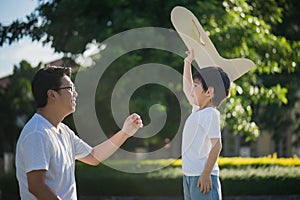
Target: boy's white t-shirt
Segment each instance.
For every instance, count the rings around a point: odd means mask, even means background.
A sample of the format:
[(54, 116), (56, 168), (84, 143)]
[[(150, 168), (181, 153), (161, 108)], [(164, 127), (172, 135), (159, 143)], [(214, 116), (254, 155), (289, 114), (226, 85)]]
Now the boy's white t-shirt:
[(19, 184), (21, 199), (27, 200), (36, 199), (34, 195), (29, 192), (26, 173), (35, 170), (46, 170), (46, 177), (45, 182), (61, 199), (76, 200), (77, 198), (75, 175), (75, 159), (84, 157), (91, 153), (92, 148), (82, 140), (74, 134), (74, 132), (61, 122), (59, 126), (61, 133), (52, 124), (39, 114), (35, 114), (25, 126), (22, 131), (17, 143), (16, 154), (16, 173)]
[[(215, 138), (221, 138), (220, 121), (220, 115), (219, 111), (215, 108), (209, 107), (199, 110), (199, 106), (193, 105), (193, 109), (191, 114), (187, 119), (183, 130), (182, 149), (182, 168), (184, 175), (189, 176), (200, 176), (204, 169), (212, 146), (210, 139)], [(215, 163), (211, 174), (219, 176), (219, 168), (217, 163)]]

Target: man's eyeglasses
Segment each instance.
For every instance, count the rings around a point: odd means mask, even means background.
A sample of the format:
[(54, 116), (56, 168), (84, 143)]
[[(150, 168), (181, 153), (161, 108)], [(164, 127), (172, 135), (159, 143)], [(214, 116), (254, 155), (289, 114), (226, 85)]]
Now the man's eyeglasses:
[(72, 86), (62, 87), (56, 89), (52, 89), (56, 91), (64, 89), (70, 89), (71, 92), (75, 92), (76, 90), (75, 86), (73, 84)]

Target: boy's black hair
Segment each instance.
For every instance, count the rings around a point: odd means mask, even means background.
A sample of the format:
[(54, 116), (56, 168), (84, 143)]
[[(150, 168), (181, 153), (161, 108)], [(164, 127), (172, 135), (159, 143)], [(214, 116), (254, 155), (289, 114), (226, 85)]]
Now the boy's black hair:
[(52, 66), (44, 68), (36, 72), (31, 83), (32, 90), (33, 96), (34, 97), (37, 108), (39, 108), (44, 107), (47, 103), (47, 91), (50, 89), (56, 90), (57, 89), (61, 86), (62, 82), (62, 78), (64, 75), (71, 76), (71, 68)]
[(201, 83), (204, 91), (207, 91), (209, 87), (214, 87), (215, 91), (215, 95), (213, 99), (213, 103), (216, 107), (217, 106), (229, 95), (230, 87), (230, 80), (227, 74), (222, 68), (218, 67), (206, 67), (208, 68), (203, 68), (196, 72), (193, 76), (193, 80), (199, 80)]
[(204, 91), (207, 91), (208, 89), (207, 85), (203, 78), (199, 72), (200, 71), (196, 71), (193, 75), (193, 80), (199, 80), (202, 85)]

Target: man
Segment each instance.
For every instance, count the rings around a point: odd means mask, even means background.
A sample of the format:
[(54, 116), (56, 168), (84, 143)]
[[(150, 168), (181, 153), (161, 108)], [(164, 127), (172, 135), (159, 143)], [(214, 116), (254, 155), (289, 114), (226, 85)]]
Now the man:
[(143, 126), (142, 121), (139, 115), (135, 114), (130, 115), (125, 121), (122, 129), (109, 139), (93, 148), (78, 137), (74, 133), (69, 127), (62, 123), (64, 118), (75, 111), (77, 93), (73, 83), (70, 78), (71, 72), (71, 68), (53, 67), (49, 67), (44, 69), (39, 70), (35, 75), (32, 82), (32, 90), (35, 101), (37, 105), (37, 111), (24, 127), (17, 142), (16, 157), (16, 164), (17, 178), (19, 183), (21, 199), (29, 200), (34, 199), (65, 199), (69, 200), (77, 199), (75, 176), (75, 159), (91, 165), (96, 165), (110, 156), (130, 137), (140, 128)]

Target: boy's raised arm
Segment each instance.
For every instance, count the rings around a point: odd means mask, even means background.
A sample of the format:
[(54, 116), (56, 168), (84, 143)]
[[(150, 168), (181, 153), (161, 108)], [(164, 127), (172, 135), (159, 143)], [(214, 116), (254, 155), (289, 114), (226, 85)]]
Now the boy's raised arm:
[(186, 52), (187, 56), (184, 60), (183, 80), (183, 91), (185, 94), (188, 100), (191, 105), (194, 104), (192, 96), (193, 81), (192, 74), (191, 63), (194, 59), (194, 50), (192, 49)]

